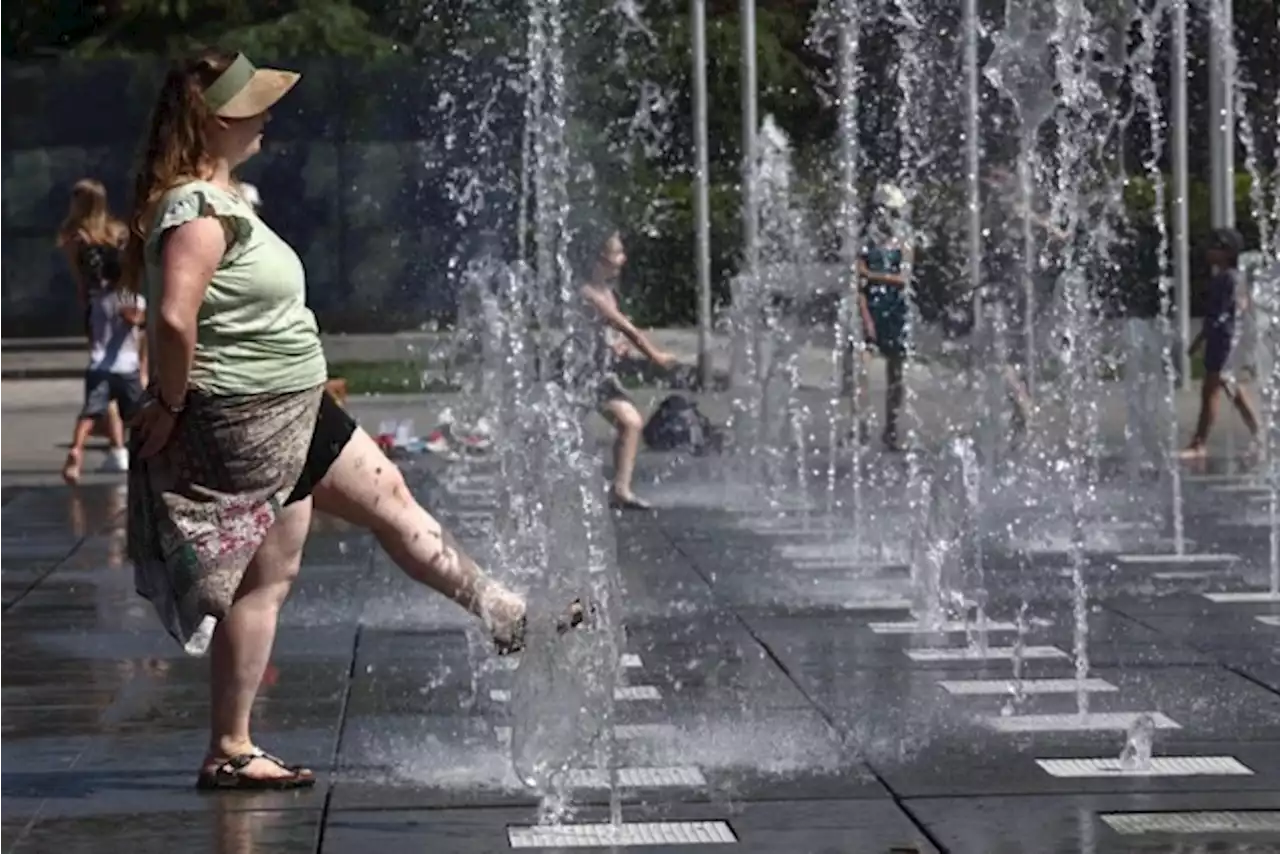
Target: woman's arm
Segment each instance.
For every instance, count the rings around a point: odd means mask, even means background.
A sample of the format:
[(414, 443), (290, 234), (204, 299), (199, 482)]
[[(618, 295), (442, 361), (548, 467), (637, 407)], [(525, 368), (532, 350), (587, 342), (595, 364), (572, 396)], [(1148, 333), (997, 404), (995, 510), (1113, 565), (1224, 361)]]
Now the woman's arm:
[(639, 351), (656, 364), (667, 366), (674, 360), (670, 355), (657, 349), (612, 302), (604, 297), (595, 289), (588, 287), (582, 287), (581, 294), (597, 311), (605, 322), (625, 336)]
[(141, 327), (137, 327), (132, 333), (137, 337), (137, 341), (139, 365), (139, 376), (141, 385), (145, 390), (149, 385), (149, 353), (148, 349), (147, 336)]
[(864, 260), (859, 259), (856, 266), (857, 274), (865, 281), (888, 284), (900, 288), (906, 288), (906, 277), (899, 273), (894, 273), (871, 271)]
[(61, 249), (71, 271), (71, 275), (76, 287), (78, 305), (83, 309), (87, 299), (87, 288), (78, 261), (78, 245), (74, 242), (66, 242)]
[(227, 248), (227, 235), (222, 222), (216, 218), (205, 216), (187, 222), (162, 236), (162, 287), (154, 318), (158, 386), (156, 393), (167, 407), (180, 407), (185, 400), (196, 341), (197, 317), (208, 286)]

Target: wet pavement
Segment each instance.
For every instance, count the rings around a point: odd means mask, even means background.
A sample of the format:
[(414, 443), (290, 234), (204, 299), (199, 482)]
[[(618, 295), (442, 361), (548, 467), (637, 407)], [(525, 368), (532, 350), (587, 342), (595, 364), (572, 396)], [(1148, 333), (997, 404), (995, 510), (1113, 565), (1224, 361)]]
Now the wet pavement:
[[(1194, 553), (1228, 555), (1208, 562), (1159, 557), (1158, 537), (1128, 538), (1089, 554), (1088, 718), (1079, 718), (1072, 605), (1061, 553), (992, 551), (984, 557), (992, 627), (983, 644), (971, 627), (921, 635), (901, 601), (912, 588), (893, 553), (872, 567), (841, 564), (839, 547), (850, 531), (814, 520), (779, 527), (766, 512), (715, 508), (685, 481), (651, 487), (664, 510), (618, 518), (616, 529), (625, 600), (626, 645), (616, 721), (625, 824), (615, 850), (780, 852), (952, 852), (956, 854), (1101, 854), (1125, 851), (1280, 851), (1280, 603), (1207, 596), (1266, 590), (1270, 531), (1256, 521), (1258, 495), (1221, 486), (1248, 482), (1237, 476), (1187, 482), (1187, 525)], [(123, 560), (123, 491), (110, 486), (5, 488), (3, 495), (3, 849), (14, 852), (483, 852), (572, 849), (566, 839), (536, 835), (536, 798), (514, 777), (508, 748), (513, 674), (461, 610), (403, 579), (366, 535), (324, 522), (313, 533), (256, 711), (257, 738), (267, 750), (320, 771), (316, 790), (300, 794), (199, 794), (192, 786), (205, 741), (206, 663), (183, 656), (132, 590), (132, 571)], [(422, 471), (419, 490), (471, 539), (483, 540), (485, 496), (460, 493)], [(1155, 761), (1149, 773), (1122, 773), (1116, 763), (1134, 715), (1153, 713)], [(608, 820), (608, 796), (601, 773), (583, 768), (577, 788), (578, 828)], [(1134, 519), (1158, 500), (1113, 472), (1106, 480), (1138, 495)], [(906, 521), (877, 520), (881, 541), (909, 540)], [(1024, 693), (1010, 701), (1016, 647)], [(685, 478), (712, 476), (691, 463)], [(1010, 627), (1025, 601), (1021, 631)]]

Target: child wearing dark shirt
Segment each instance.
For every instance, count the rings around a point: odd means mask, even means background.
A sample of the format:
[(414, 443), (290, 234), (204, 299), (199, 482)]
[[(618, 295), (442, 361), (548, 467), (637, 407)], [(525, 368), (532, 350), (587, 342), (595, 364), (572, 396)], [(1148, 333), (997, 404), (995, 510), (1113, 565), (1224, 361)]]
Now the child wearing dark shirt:
[(1192, 354), (1203, 348), (1204, 375), (1200, 413), (1195, 433), (1188, 447), (1180, 453), (1183, 458), (1197, 459), (1206, 456), (1207, 439), (1217, 415), (1219, 389), (1225, 389), (1255, 441), (1259, 433), (1259, 422), (1253, 406), (1242, 387), (1225, 383), (1223, 373), (1231, 354), (1237, 323), (1238, 258), (1243, 248), (1243, 239), (1235, 229), (1219, 228), (1212, 233), (1208, 250), (1208, 259), (1213, 271), (1206, 295), (1206, 311), (1201, 330), (1188, 348)]
[[(886, 414), (882, 441), (891, 452), (905, 450), (898, 428), (905, 393), (904, 378), (907, 353), (909, 313), (906, 270), (911, 260), (910, 249), (902, 245), (897, 236), (899, 217), (908, 199), (897, 186), (884, 184), (877, 187), (875, 198), (875, 214), (868, 242), (856, 264), (858, 287), (857, 296), (865, 346), (878, 350), (885, 359), (886, 381)], [(846, 353), (845, 379), (846, 393), (852, 393), (856, 384), (857, 398), (865, 398), (866, 383), (853, 381), (853, 370), (865, 379), (865, 372), (855, 361), (869, 356), (869, 349), (861, 353)], [(865, 442), (866, 426), (862, 410), (866, 399), (854, 399), (852, 402), (858, 433), (851, 440)]]

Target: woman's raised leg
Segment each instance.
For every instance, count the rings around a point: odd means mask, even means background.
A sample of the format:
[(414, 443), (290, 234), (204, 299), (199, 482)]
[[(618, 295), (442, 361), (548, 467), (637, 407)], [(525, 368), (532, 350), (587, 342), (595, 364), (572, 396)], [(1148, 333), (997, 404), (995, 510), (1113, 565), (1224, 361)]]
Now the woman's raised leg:
[(415, 500), (399, 471), (364, 430), (357, 428), (324, 478), (313, 488), (314, 508), (371, 531), (394, 562), (409, 576), (454, 600), (484, 621), (496, 638), (505, 638), (515, 631), (525, 609), (523, 598), (490, 577), (461, 549), (451, 535)]

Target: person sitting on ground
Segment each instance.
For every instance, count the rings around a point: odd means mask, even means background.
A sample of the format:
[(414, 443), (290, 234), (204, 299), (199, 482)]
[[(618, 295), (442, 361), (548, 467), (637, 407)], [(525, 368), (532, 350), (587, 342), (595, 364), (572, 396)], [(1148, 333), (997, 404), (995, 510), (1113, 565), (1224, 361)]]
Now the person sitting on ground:
[(662, 369), (670, 369), (676, 362), (675, 357), (656, 347), (619, 308), (614, 288), (627, 259), (620, 232), (612, 230), (600, 241), (589, 238), (580, 238), (577, 245), (587, 247), (588, 255), (580, 267), (584, 272), (579, 295), (588, 312), (581, 320), (586, 329), (582, 330), (587, 352), (583, 362), (589, 367), (582, 383), (593, 398), (596, 408), (613, 426), (616, 432), (613, 448), (614, 471), (609, 504), (616, 509), (650, 509), (650, 504), (634, 495), (632, 481), (644, 424), (641, 414), (614, 371), (614, 360), (630, 355), (634, 348)]
[(1226, 383), (1224, 372), (1231, 354), (1239, 315), (1248, 308), (1247, 297), (1240, 285), (1239, 257), (1243, 249), (1243, 239), (1236, 229), (1218, 228), (1211, 234), (1207, 254), (1212, 273), (1206, 292), (1205, 316), (1200, 330), (1187, 349), (1193, 355), (1203, 347), (1204, 378), (1202, 384), (1201, 406), (1195, 432), (1189, 445), (1179, 455), (1186, 459), (1199, 459), (1206, 455), (1208, 438), (1217, 416), (1219, 389), (1225, 389), (1256, 445), (1260, 431), (1258, 415), (1242, 385)]
[[(305, 270), (296, 252), (262, 221), (239, 191), (232, 170), (258, 152), (269, 109), (298, 82), (296, 73), (255, 68), (245, 55), (208, 50), (173, 64), (160, 88), (135, 185), (135, 207), (125, 259), (124, 283), (148, 290), (148, 332), (155, 349), (150, 395), (134, 421), (128, 497), (127, 540), (138, 592), (152, 602), (165, 627), (190, 655), (211, 654), (210, 732), (196, 787), (204, 789), (293, 789), (315, 785), (315, 774), (259, 750), (250, 736), (251, 716), (275, 640), (279, 613), (299, 569), (314, 508), (369, 530), (406, 575), (450, 597), (483, 620), (499, 654), (518, 652), (526, 641), (525, 598), (486, 575), (412, 495), (402, 475), (351, 417), (323, 389), (328, 372), (315, 318), (306, 306)], [(575, 601), (554, 625), (561, 633), (584, 622), (588, 609)]]
[[(77, 289), (77, 301), (83, 320), (83, 329), (91, 349), (93, 345), (92, 298), (100, 291), (114, 289), (120, 273), (120, 255), (128, 236), (127, 226), (110, 212), (106, 189), (100, 181), (86, 177), (77, 182), (72, 189), (68, 212), (57, 232), (56, 243), (66, 259)], [(117, 404), (112, 402), (91, 429), (91, 433), (105, 434), (109, 440), (123, 435), (123, 425)], [(104, 469), (110, 471), (124, 471), (120, 464), (125, 460), (122, 448), (108, 455)]]

